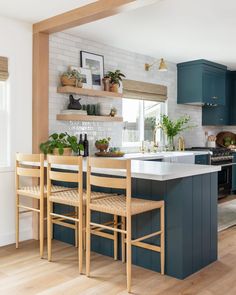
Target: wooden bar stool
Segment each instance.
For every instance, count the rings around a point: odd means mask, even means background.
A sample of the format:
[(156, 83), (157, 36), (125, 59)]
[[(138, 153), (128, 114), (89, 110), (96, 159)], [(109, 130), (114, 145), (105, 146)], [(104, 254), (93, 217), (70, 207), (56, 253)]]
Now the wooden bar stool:
[[(39, 229), (40, 251), (40, 257), (43, 258), (44, 244), (44, 218), (45, 220), (44, 211), (44, 200), (47, 195), (47, 190), (44, 184), (44, 154), (27, 154), (17, 153), (16, 156), (16, 219), (16, 248), (20, 247), (19, 246), (19, 221), (20, 214), (31, 212), (37, 212), (39, 215)], [(38, 209), (33, 207), (24, 205), (20, 202), (22, 197), (37, 200), (39, 203)], [(33, 178), (37, 180), (37, 185), (32, 185), (24, 186), (20, 185), (22, 177)], [(69, 189), (62, 186), (53, 186), (51, 191), (64, 191)]]
[[(83, 245), (84, 240), (85, 242), (85, 223), (83, 222), (84, 218), (86, 203), (86, 192), (83, 188), (83, 162), (82, 157), (62, 156), (48, 156), (48, 182), (48, 199), (47, 197), (48, 204), (48, 260), (51, 261), (52, 259), (52, 247), (51, 243), (52, 235), (52, 224), (56, 224), (74, 229), (77, 234), (75, 235), (77, 238), (76, 244), (78, 244), (79, 272), (82, 273)], [(60, 181), (74, 183), (78, 183), (78, 188), (69, 191), (59, 192), (53, 192), (51, 188), (51, 182), (54, 181)], [(70, 214), (58, 214), (53, 212), (53, 205), (54, 203), (72, 206), (76, 210)], [(91, 199), (98, 199), (107, 196), (112, 195), (98, 192), (92, 192)], [(52, 171), (52, 164), (61, 165), (60, 171)], [(72, 166), (72, 165), (76, 166), (78, 171), (77, 173), (70, 172), (68, 166)], [(66, 166), (67, 171), (63, 171), (63, 165), (67, 165)], [(71, 221), (75, 223), (72, 224), (65, 221)]]
[[(161, 274), (164, 274), (164, 261), (165, 257), (164, 234), (164, 201), (154, 201), (135, 198), (131, 198), (131, 161), (129, 160), (103, 159), (93, 158), (87, 158), (87, 219), (86, 226), (87, 230), (86, 241), (86, 275), (90, 276), (90, 259), (91, 235), (95, 231), (91, 228), (95, 228), (100, 230), (109, 230), (117, 233), (121, 233), (122, 239), (122, 260), (125, 261), (125, 243), (126, 245), (127, 273), (127, 288), (128, 292), (131, 292), (131, 270), (132, 256), (131, 251), (132, 245), (158, 252), (160, 252), (161, 264)], [(153, 210), (160, 209), (160, 230), (132, 240), (131, 221), (131, 216)], [(119, 189), (125, 190), (126, 194), (97, 199), (91, 199), (91, 186)], [(91, 211), (95, 211), (114, 215), (114, 225), (112, 226), (91, 222)], [(125, 174), (125, 178), (117, 177), (109, 177), (101, 175), (93, 175), (93, 169), (95, 168), (123, 170)], [(158, 235), (160, 236), (160, 246), (149, 244), (142, 241)], [(121, 216), (122, 222), (121, 229), (117, 224), (117, 216)], [(106, 173), (104, 169), (102, 173)]]

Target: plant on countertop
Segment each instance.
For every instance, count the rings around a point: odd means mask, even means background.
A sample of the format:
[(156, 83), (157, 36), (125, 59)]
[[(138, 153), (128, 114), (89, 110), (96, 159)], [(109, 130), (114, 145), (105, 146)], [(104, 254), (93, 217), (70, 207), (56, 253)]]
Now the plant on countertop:
[(95, 145), (98, 150), (100, 150), (100, 152), (108, 151), (107, 150), (109, 146), (109, 143), (111, 139), (110, 137), (106, 138), (96, 140)]
[(111, 85), (110, 90), (114, 92), (118, 92), (118, 88), (120, 87), (120, 83), (122, 80), (122, 79), (126, 77), (120, 70), (117, 70), (113, 72), (112, 71), (108, 71), (104, 78), (108, 78), (110, 79), (110, 83)]
[(71, 136), (67, 132), (63, 133), (57, 134), (59, 133), (53, 133), (53, 134), (49, 136), (49, 140), (45, 142), (40, 144), (40, 150), (45, 154), (52, 154), (54, 153), (57, 148), (58, 150), (59, 155), (63, 155), (65, 150), (66, 149), (70, 148), (69, 149), (73, 150), (74, 153), (78, 153), (81, 150), (83, 150), (83, 146), (82, 144), (78, 144), (76, 136)]
[(188, 124), (190, 120), (190, 116), (187, 115), (179, 117), (176, 121), (172, 120), (166, 115), (161, 115), (161, 119), (158, 125), (158, 128), (161, 128), (163, 131), (167, 136), (168, 142), (168, 146), (169, 150), (173, 150), (174, 148), (174, 137), (183, 131), (197, 126), (195, 125), (190, 125)]

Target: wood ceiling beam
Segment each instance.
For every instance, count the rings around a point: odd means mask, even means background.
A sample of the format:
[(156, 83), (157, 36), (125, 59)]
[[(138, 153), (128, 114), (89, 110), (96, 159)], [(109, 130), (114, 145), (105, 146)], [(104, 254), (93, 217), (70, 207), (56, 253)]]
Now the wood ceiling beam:
[(160, 0), (100, 0), (89, 4), (72, 10), (50, 18), (34, 24), (33, 27), (33, 33), (53, 33), (65, 30), (74, 27), (95, 21), (129, 10), (135, 9), (140, 7), (149, 5)]

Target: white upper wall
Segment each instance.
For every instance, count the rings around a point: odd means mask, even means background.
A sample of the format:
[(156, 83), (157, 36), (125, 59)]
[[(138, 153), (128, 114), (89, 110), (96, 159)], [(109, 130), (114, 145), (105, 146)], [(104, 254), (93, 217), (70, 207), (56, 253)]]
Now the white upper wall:
[(31, 23), (35, 23), (45, 19), (79, 7), (97, 1), (95, 0), (51, 0), (53, 1), (47, 0), (22, 0), (18, 1), (14, 0), (9, 0), (7, 1), (0, 1), (0, 16), (4, 16), (24, 21)]
[[(0, 33), (1, 39), (0, 52), (0, 56), (5, 56), (9, 58), (9, 73), (10, 75), (8, 80), (10, 92), (9, 95), (10, 104), (11, 146), (11, 167), (0, 171), (0, 246), (12, 243), (15, 241), (15, 178), (14, 167), (15, 155), (16, 151), (28, 153), (32, 152), (32, 25), (22, 22), (0, 17)], [(32, 229), (30, 216), (25, 215), (21, 220), (21, 239), (29, 239), (32, 235)]]

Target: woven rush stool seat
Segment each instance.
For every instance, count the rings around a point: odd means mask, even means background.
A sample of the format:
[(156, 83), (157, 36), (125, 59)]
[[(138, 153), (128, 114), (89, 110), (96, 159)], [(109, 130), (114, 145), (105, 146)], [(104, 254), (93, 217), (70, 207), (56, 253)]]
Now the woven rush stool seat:
[[(160, 253), (160, 266), (161, 274), (164, 274), (165, 268), (165, 204), (164, 200), (152, 200), (150, 195), (150, 199), (132, 198), (132, 187), (131, 160), (108, 159), (104, 159), (93, 157), (87, 157), (87, 171), (86, 226), (86, 275), (90, 277), (91, 244), (94, 241), (90, 238), (93, 234), (109, 240), (113, 241), (114, 255), (114, 260), (118, 260), (118, 247), (119, 243), (118, 234), (120, 234), (121, 256), (122, 262), (126, 264), (127, 290), (130, 294), (131, 290), (132, 266), (132, 246), (133, 246)], [(159, 213), (157, 225), (147, 229), (149, 232), (144, 235), (137, 230), (135, 234), (132, 234), (132, 216), (146, 212), (150, 212), (151, 216), (153, 209)], [(92, 186), (108, 189), (114, 189), (122, 193), (104, 198), (92, 198)], [(103, 216), (99, 219), (92, 221), (92, 212), (97, 212), (103, 214), (109, 214), (111, 219), (102, 222)], [(147, 240), (159, 236), (159, 240), (151, 243)], [(105, 173), (107, 170), (114, 169), (114, 174)], [(102, 169), (102, 173), (98, 173), (96, 169)], [(122, 177), (119, 176), (122, 170)], [(115, 173), (119, 170), (119, 174)]]
[[(72, 190), (68, 191), (64, 191), (57, 193), (57, 192), (50, 195), (48, 200), (52, 202), (64, 204), (72, 206), (79, 206), (79, 197), (78, 190)], [(91, 192), (91, 199), (95, 200), (96, 199), (100, 199), (113, 196), (113, 195), (116, 196), (116, 194), (112, 194), (100, 192)], [(86, 192), (87, 191), (83, 190), (83, 205), (86, 205)]]
[[(123, 195), (116, 196), (112, 196), (105, 198), (101, 198), (93, 200), (92, 195), (91, 193), (91, 197), (92, 201), (90, 205), (90, 209), (96, 211), (122, 216), (126, 216), (127, 212), (126, 201), (126, 197)], [(131, 198), (131, 215), (134, 215), (160, 208), (162, 207), (164, 202), (162, 201), (154, 201), (142, 199), (135, 198)]]
[[(17, 194), (24, 196), (40, 199), (40, 186), (38, 185), (36, 186), (27, 186), (21, 187), (17, 190)], [(52, 188), (52, 192), (60, 192), (69, 190), (73, 190), (70, 188), (61, 186), (53, 185)], [(48, 197), (47, 196), (47, 185), (44, 185), (44, 198)]]

